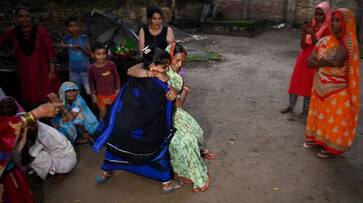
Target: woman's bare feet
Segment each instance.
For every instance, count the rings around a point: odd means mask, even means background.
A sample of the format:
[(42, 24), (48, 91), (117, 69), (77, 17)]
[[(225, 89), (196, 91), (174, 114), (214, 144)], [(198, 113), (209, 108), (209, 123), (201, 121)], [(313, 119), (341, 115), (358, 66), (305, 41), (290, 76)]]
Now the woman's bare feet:
[(208, 190), (209, 189), (209, 185), (211, 180), (211, 178), (208, 174), (208, 180), (205, 184), (205, 185), (200, 188), (195, 188), (191, 191), (196, 192), (204, 192)]
[(203, 149), (201, 150), (200, 151), (201, 157), (205, 159), (211, 160), (215, 159), (215, 154), (211, 152), (207, 149)]

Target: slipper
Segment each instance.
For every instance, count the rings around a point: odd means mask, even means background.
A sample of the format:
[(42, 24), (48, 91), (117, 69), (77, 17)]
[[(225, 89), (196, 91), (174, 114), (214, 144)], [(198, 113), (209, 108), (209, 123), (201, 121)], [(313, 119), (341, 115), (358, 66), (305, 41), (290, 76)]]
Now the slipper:
[(322, 149), (321, 150), (318, 154), (317, 153), (318, 157), (323, 158), (329, 158), (333, 156), (333, 154), (326, 150)]
[(193, 184), (193, 181), (187, 178), (183, 177), (178, 177), (180, 181), (184, 184)]
[(202, 149), (204, 150), (200, 150), (201, 157), (208, 160), (212, 160), (215, 159), (215, 154), (211, 152), (207, 149)]
[(113, 173), (114, 172), (107, 172), (103, 171), (102, 174), (103, 175), (97, 175), (96, 177), (96, 181), (98, 184), (102, 184), (104, 183), (112, 177)]
[(331, 153), (327, 152), (328, 153), (320, 152), (316, 155), (320, 158), (331, 158), (333, 155)]
[[(183, 186), (183, 182), (182, 184), (181, 182), (176, 180), (171, 180), (173, 181), (169, 181), (165, 183), (162, 183), (163, 187), (162, 188), (162, 193), (167, 194), (172, 192), (182, 187)], [(172, 185), (168, 188), (164, 188), (165, 185), (169, 185), (170, 184)]]
[(281, 115), (282, 114), (289, 113), (293, 111), (293, 107), (289, 106), (285, 108), (280, 110)]
[(316, 146), (318, 145), (312, 142), (307, 141), (303, 143), (303, 147), (306, 149), (310, 149), (315, 147)]

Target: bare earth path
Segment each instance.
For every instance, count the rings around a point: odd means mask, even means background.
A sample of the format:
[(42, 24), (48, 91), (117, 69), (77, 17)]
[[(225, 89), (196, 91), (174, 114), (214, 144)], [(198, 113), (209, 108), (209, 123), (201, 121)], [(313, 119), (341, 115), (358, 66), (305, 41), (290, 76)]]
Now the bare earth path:
[[(318, 159), (315, 152), (303, 149), (305, 122), (293, 115), (283, 115), (278, 112), (280, 108), (287, 104), (287, 90), (291, 71), (298, 51), (299, 33), (291, 31), (268, 31), (255, 38), (250, 38), (208, 35), (208, 40), (188, 42), (187, 46), (205, 49), (222, 53), (223, 61), (216, 63), (186, 64), (186, 78), (193, 89), (185, 109), (195, 116), (206, 132), (205, 139), (206, 146), (218, 155), (215, 161), (207, 161), (213, 181), (210, 188), (206, 193), (193, 194), (189, 185), (169, 195), (161, 195), (159, 183), (125, 172), (119, 172), (105, 184), (100, 186), (95, 183), (95, 178), (102, 160), (102, 154), (96, 154), (91, 151), (90, 146), (81, 146), (80, 161), (75, 171), (62, 182), (57, 184), (45, 183), (44, 190), (46, 203), (86, 202), (88, 203), (167, 202), (314, 202), (318, 203), (331, 202), (353, 203), (363, 201), (363, 164), (362, 123), (356, 142), (349, 152), (342, 156), (327, 160)], [(301, 103), (296, 106), (296, 112), (301, 113)]]

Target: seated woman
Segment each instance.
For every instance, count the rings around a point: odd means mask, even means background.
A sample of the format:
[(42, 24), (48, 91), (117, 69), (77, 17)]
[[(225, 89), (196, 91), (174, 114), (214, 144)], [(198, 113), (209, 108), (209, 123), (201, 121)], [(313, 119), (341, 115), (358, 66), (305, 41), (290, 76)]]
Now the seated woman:
[(198, 123), (192, 116), (182, 109), (182, 107), (190, 91), (190, 87), (185, 84), (183, 77), (179, 72), (186, 58), (187, 54), (184, 48), (179, 44), (172, 43), (170, 46), (171, 63), (168, 70), (167, 74), (169, 78), (168, 84), (172, 86), (178, 95), (174, 103), (175, 107), (173, 118), (173, 126), (176, 130), (169, 147), (169, 151), (171, 158), (171, 163), (174, 173), (183, 179), (183, 183), (193, 183), (193, 192), (206, 191), (209, 185), (209, 181), (208, 172), (206, 164), (202, 158), (212, 159), (214, 158), (214, 154), (205, 149), (206, 150), (200, 150), (199, 146), (203, 143), (203, 130)]
[[(168, 83), (178, 95), (174, 103), (173, 122), (172, 122), (175, 133), (169, 145), (169, 151), (172, 167), (174, 172), (180, 179), (184, 183), (193, 183), (193, 192), (206, 191), (209, 185), (209, 180), (207, 167), (202, 157), (209, 159), (214, 159), (214, 154), (205, 149), (200, 151), (200, 146), (203, 140), (203, 131), (196, 120), (189, 114), (181, 108), (187, 98), (190, 88), (184, 82), (183, 76), (179, 72), (186, 58), (187, 54), (185, 50), (180, 44), (173, 43), (167, 47), (167, 49), (171, 56), (171, 63), (167, 72)], [(136, 77), (152, 77), (157, 74), (159, 78), (164, 74), (163, 69), (151, 69), (151, 71), (145, 70), (140, 67), (134, 67), (129, 70), (129, 75)]]
[(68, 139), (62, 134), (54, 128), (43, 123), (39, 121), (29, 127), (28, 134), (29, 138), (35, 140), (29, 150), (29, 155), (33, 158), (30, 164), (30, 168), (35, 171), (37, 175), (43, 179), (45, 179), (49, 174), (53, 175), (58, 174), (63, 174), (71, 172), (75, 166), (77, 162), (77, 157), (74, 149), (72, 145)]
[[(168, 86), (164, 83), (166, 80), (165, 74), (153, 74), (153, 76), (158, 77), (160, 80), (152, 78), (130, 78), (123, 87), (120, 93), (115, 100), (111, 109), (100, 126), (100, 132), (93, 137), (94, 143), (93, 148), (97, 153), (105, 145), (107, 149), (103, 163), (101, 167), (103, 175), (97, 176), (96, 181), (100, 184), (105, 182), (112, 174), (113, 170), (126, 170), (158, 181), (163, 182), (163, 191), (168, 192), (172, 191), (182, 186), (176, 182), (172, 181), (173, 176), (167, 153), (170, 140), (173, 134), (172, 127), (172, 104), (170, 101), (175, 99), (177, 94), (172, 90), (168, 90)], [(142, 77), (150, 76), (154, 71), (163, 72), (165, 73), (170, 62), (170, 55), (165, 51), (157, 48), (152, 51), (151, 63), (147, 67), (148, 70), (143, 69), (143, 64), (136, 65), (130, 69), (131, 72), (139, 67), (144, 71)]]
[(0, 190), (0, 198), (1, 202), (9, 202), (30, 203), (34, 202), (34, 197), (24, 175), (18, 166), (13, 162), (12, 158), (14, 153), (19, 153), (25, 144), (27, 139), (26, 132), (26, 128), (30, 125), (35, 123), (37, 119), (54, 116), (60, 104), (55, 105), (48, 103), (42, 105), (31, 111), (18, 116), (13, 114), (17, 112), (18, 108), (14, 99), (6, 98), (0, 99), (0, 154), (1, 158), (0, 163), (0, 184), (2, 187)]
[[(64, 82), (61, 86), (59, 90), (59, 98), (54, 94), (48, 95), (53, 103), (54, 102), (61, 101), (64, 105), (61, 111), (51, 121), (53, 126), (70, 140), (72, 144), (80, 144), (87, 143), (90, 137), (95, 131), (99, 124), (99, 123), (96, 117), (89, 108), (83, 98), (79, 94), (79, 89), (77, 85), (71, 82)], [(82, 137), (83, 138), (79, 138), (78, 134), (79, 132)]]

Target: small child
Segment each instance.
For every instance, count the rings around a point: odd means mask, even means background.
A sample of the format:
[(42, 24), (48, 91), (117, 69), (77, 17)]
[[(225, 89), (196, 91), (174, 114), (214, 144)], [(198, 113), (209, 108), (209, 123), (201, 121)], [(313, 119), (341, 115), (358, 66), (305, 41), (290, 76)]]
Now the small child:
[(80, 34), (80, 28), (79, 23), (77, 19), (71, 16), (65, 23), (66, 28), (69, 32), (69, 34), (65, 36), (61, 45), (62, 48), (68, 48), (69, 60), (69, 81), (73, 82), (79, 86), (80, 89), (82, 85), (83, 86), (87, 95), (90, 95), (90, 90), (88, 80), (88, 76), (89, 56), (91, 56), (91, 52), (89, 43), (87, 35), (83, 34)]
[(102, 120), (106, 113), (107, 109), (106, 107), (112, 105), (113, 102), (120, 90), (120, 79), (118, 73), (116, 69), (116, 65), (111, 61), (106, 60), (106, 48), (102, 43), (96, 42), (92, 48), (92, 56), (95, 60), (95, 63), (91, 64), (88, 71), (89, 78), (89, 82), (92, 98), (93, 103), (96, 103), (99, 109), (99, 119)]

